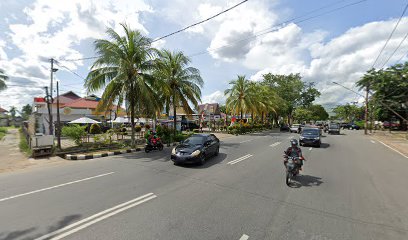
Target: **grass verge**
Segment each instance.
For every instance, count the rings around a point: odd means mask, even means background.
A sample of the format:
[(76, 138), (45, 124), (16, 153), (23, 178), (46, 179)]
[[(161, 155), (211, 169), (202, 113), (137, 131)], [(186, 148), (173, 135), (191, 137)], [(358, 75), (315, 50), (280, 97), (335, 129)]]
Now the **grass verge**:
[(5, 127), (0, 127), (0, 140), (5, 136), (7, 132), (7, 128)]
[(20, 127), (19, 131), (20, 137), (19, 147), (21, 152), (25, 153), (27, 156), (31, 156), (32, 155), (32, 151), (29, 146), (27, 141), (23, 133), (22, 134), (22, 130)]

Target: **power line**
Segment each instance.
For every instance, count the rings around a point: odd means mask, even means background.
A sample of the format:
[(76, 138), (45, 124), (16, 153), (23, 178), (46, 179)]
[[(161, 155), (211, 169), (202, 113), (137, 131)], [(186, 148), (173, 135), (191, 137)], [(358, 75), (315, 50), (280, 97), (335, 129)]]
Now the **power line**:
[(407, 3), (402, 13), (397, 22), (388, 38), (385, 43), (375, 60), (371, 67), (371, 70), (375, 66), (379, 58), (386, 47), (388, 43), (392, 37), (402, 18), (405, 14), (406, 11), (408, 7), (408, 3)]
[[(300, 16), (287, 20), (276, 25), (277, 26), (285, 24), (304, 17), (316, 12), (320, 11), (320, 10), (332, 7), (348, 0), (341, 0), (330, 4), (328, 4), (321, 7), (308, 12)], [(98, 56), (92, 56), (94, 57), (89, 57), (73, 59), (62, 59), (59, 61), (77, 61), (95, 59), (100, 57)], [(363, 2), (368, 0), (363, 0), (350, 4), (346, 5), (337, 9), (333, 9), (333, 11), (336, 11), (353, 5)], [(254, 33), (260, 33), (270, 29), (274, 27), (270, 27), (259, 31)], [(225, 11), (230, 10), (234, 7), (236, 7), (240, 4), (241, 4), (247, 1), (244, 1), (240, 3), (236, 5), (235, 5), (229, 9), (223, 10)], [(161, 37), (154, 40), (152, 42), (157, 41), (167, 36), (168, 35)], [(247, 38), (244, 39), (235, 41), (237, 42), (247, 40), (249, 39)], [(199, 55), (206, 53), (209, 51), (205, 51), (200, 54)], [(329, 13), (331, 11), (321, 14), (323, 15)], [(208, 19), (201, 21), (202, 22), (207, 21), (210, 19), (206, 20)], [(255, 36), (253, 36), (249, 38), (253, 38)], [(320, 15), (319, 15), (315, 17), (322, 16)], [(177, 33), (178, 32), (174, 32), (173, 34)], [(194, 25), (194, 24), (190, 26), (188, 27), (190, 27)], [(222, 13), (222, 12), (218, 14), (218, 15)], [(216, 16), (214, 14), (214, 16), (212, 18)], [(194, 56), (197, 54), (193, 54)], [(198, 24), (200, 23), (195, 23)], [(183, 30), (178, 30), (181, 31)]]
[(394, 55), (401, 46), (403, 42), (407, 39), (408, 36), (408, 32), (407, 32), (403, 39), (402, 39), (397, 47), (393, 52), (387, 59), (381, 67), (381, 69), (383, 68)]
[(67, 70), (78, 77), (82, 79), (80, 80), (85, 80), (85, 78), (75, 72), (64, 65), (61, 64), (57, 61), (55, 61), (56, 64), (61, 67)]
[[(259, 34), (242, 39), (234, 41), (219, 47), (205, 50), (205, 51), (200, 52), (189, 55), (191, 57), (193, 57), (204, 54), (230, 46), (233, 44), (250, 40), (266, 34), (280, 30), (286, 27), (285, 23), (291, 22), (295, 19), (297, 19), (301, 18), (310, 14), (309, 12), (308, 14), (285, 21), (274, 26), (269, 28), (267, 28), (257, 32), (255, 33), (261, 33)], [(293, 23), (297, 24), (300, 23), (305, 22), (310, 20), (330, 13), (335, 12), (348, 7), (359, 4), (368, 0), (360, 0), (337, 8), (306, 18)], [(316, 11), (318, 10), (313, 10)], [(271, 30), (268, 29), (273, 29)]]
[(188, 26), (179, 30), (161, 37), (155, 39), (151, 42), (155, 42), (168, 37), (186, 30), (190, 28), (198, 25), (208, 21), (214, 18), (231, 10), (248, 1), (249, 0), (245, 0), (233, 6), (218, 13), (206, 19)]

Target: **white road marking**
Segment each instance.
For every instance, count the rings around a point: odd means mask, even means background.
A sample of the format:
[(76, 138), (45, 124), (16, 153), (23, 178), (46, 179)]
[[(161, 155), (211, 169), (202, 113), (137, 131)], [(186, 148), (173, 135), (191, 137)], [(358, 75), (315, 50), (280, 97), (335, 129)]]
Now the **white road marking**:
[(250, 237), (248, 236), (249, 235), (243, 234), (239, 240), (246, 240)]
[(407, 156), (394, 148), (388, 145), (381, 141), (379, 141), (380, 143), (389, 148), (392, 150), (393, 150), (398, 153), (404, 157), (408, 159), (408, 156)]
[(229, 162), (226, 163), (232, 165), (233, 165), (244, 160), (249, 158), (253, 156), (254, 155), (248, 154), (244, 156)]
[(274, 147), (280, 144), (282, 142), (278, 142), (271, 144), (270, 147)]
[(376, 142), (372, 140), (371, 139), (371, 143), (375, 144)]
[(310, 151), (314, 148), (310, 147), (309, 150)]
[[(53, 240), (61, 239), (78, 231), (105, 219), (131, 208), (158, 197), (152, 193), (147, 194), (129, 201), (118, 205), (98, 213), (79, 221), (60, 229), (53, 232), (47, 234), (39, 238), (34, 240), (43, 240), (52, 237)], [(57, 235), (61, 233), (64, 234)]]
[(70, 185), (76, 183), (89, 180), (100, 177), (106, 176), (114, 173), (115, 172), (110, 172), (108, 173), (102, 174), (95, 176), (82, 179), (70, 182), (57, 185), (50, 187), (44, 188), (21, 194), (15, 195), (13, 196), (0, 199), (0, 202), (16, 198), (32, 194), (40, 192), (57, 188), (64, 186)]
[(248, 140), (242, 141), (239, 143), (243, 143), (252, 141), (254, 139), (250, 139)]

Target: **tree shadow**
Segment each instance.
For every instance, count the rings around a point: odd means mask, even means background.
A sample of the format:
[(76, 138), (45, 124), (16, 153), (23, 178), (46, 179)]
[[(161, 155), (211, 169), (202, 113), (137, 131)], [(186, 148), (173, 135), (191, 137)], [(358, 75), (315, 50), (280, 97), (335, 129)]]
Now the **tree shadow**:
[(290, 187), (295, 188), (306, 187), (310, 187), (319, 186), (323, 183), (324, 183), (321, 179), (323, 178), (307, 175), (299, 175), (301, 176), (296, 176), (292, 183), (291, 183)]
[(17, 230), (10, 232), (4, 232), (0, 233), (0, 240), (12, 240), (21, 239), (26, 240), (35, 239), (57, 230), (63, 228), (80, 219), (81, 215), (77, 214), (73, 214), (73, 215), (66, 216), (59, 221), (54, 225), (48, 227), (48, 228), (45, 232), (41, 233), (33, 233), (39, 228), (37, 227), (33, 227), (22, 230)]

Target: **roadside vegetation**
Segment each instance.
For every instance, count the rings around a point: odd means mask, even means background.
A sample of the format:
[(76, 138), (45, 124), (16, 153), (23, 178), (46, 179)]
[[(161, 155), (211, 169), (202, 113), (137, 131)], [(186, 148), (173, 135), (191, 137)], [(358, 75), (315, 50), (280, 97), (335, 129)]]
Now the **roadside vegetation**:
[(32, 151), (22, 130), (22, 128), (19, 129), (19, 134), (20, 140), (19, 145), (20, 151), (24, 153), (26, 156), (30, 156), (32, 155)]
[(0, 127), (0, 141), (7, 133), (7, 128), (5, 127)]

